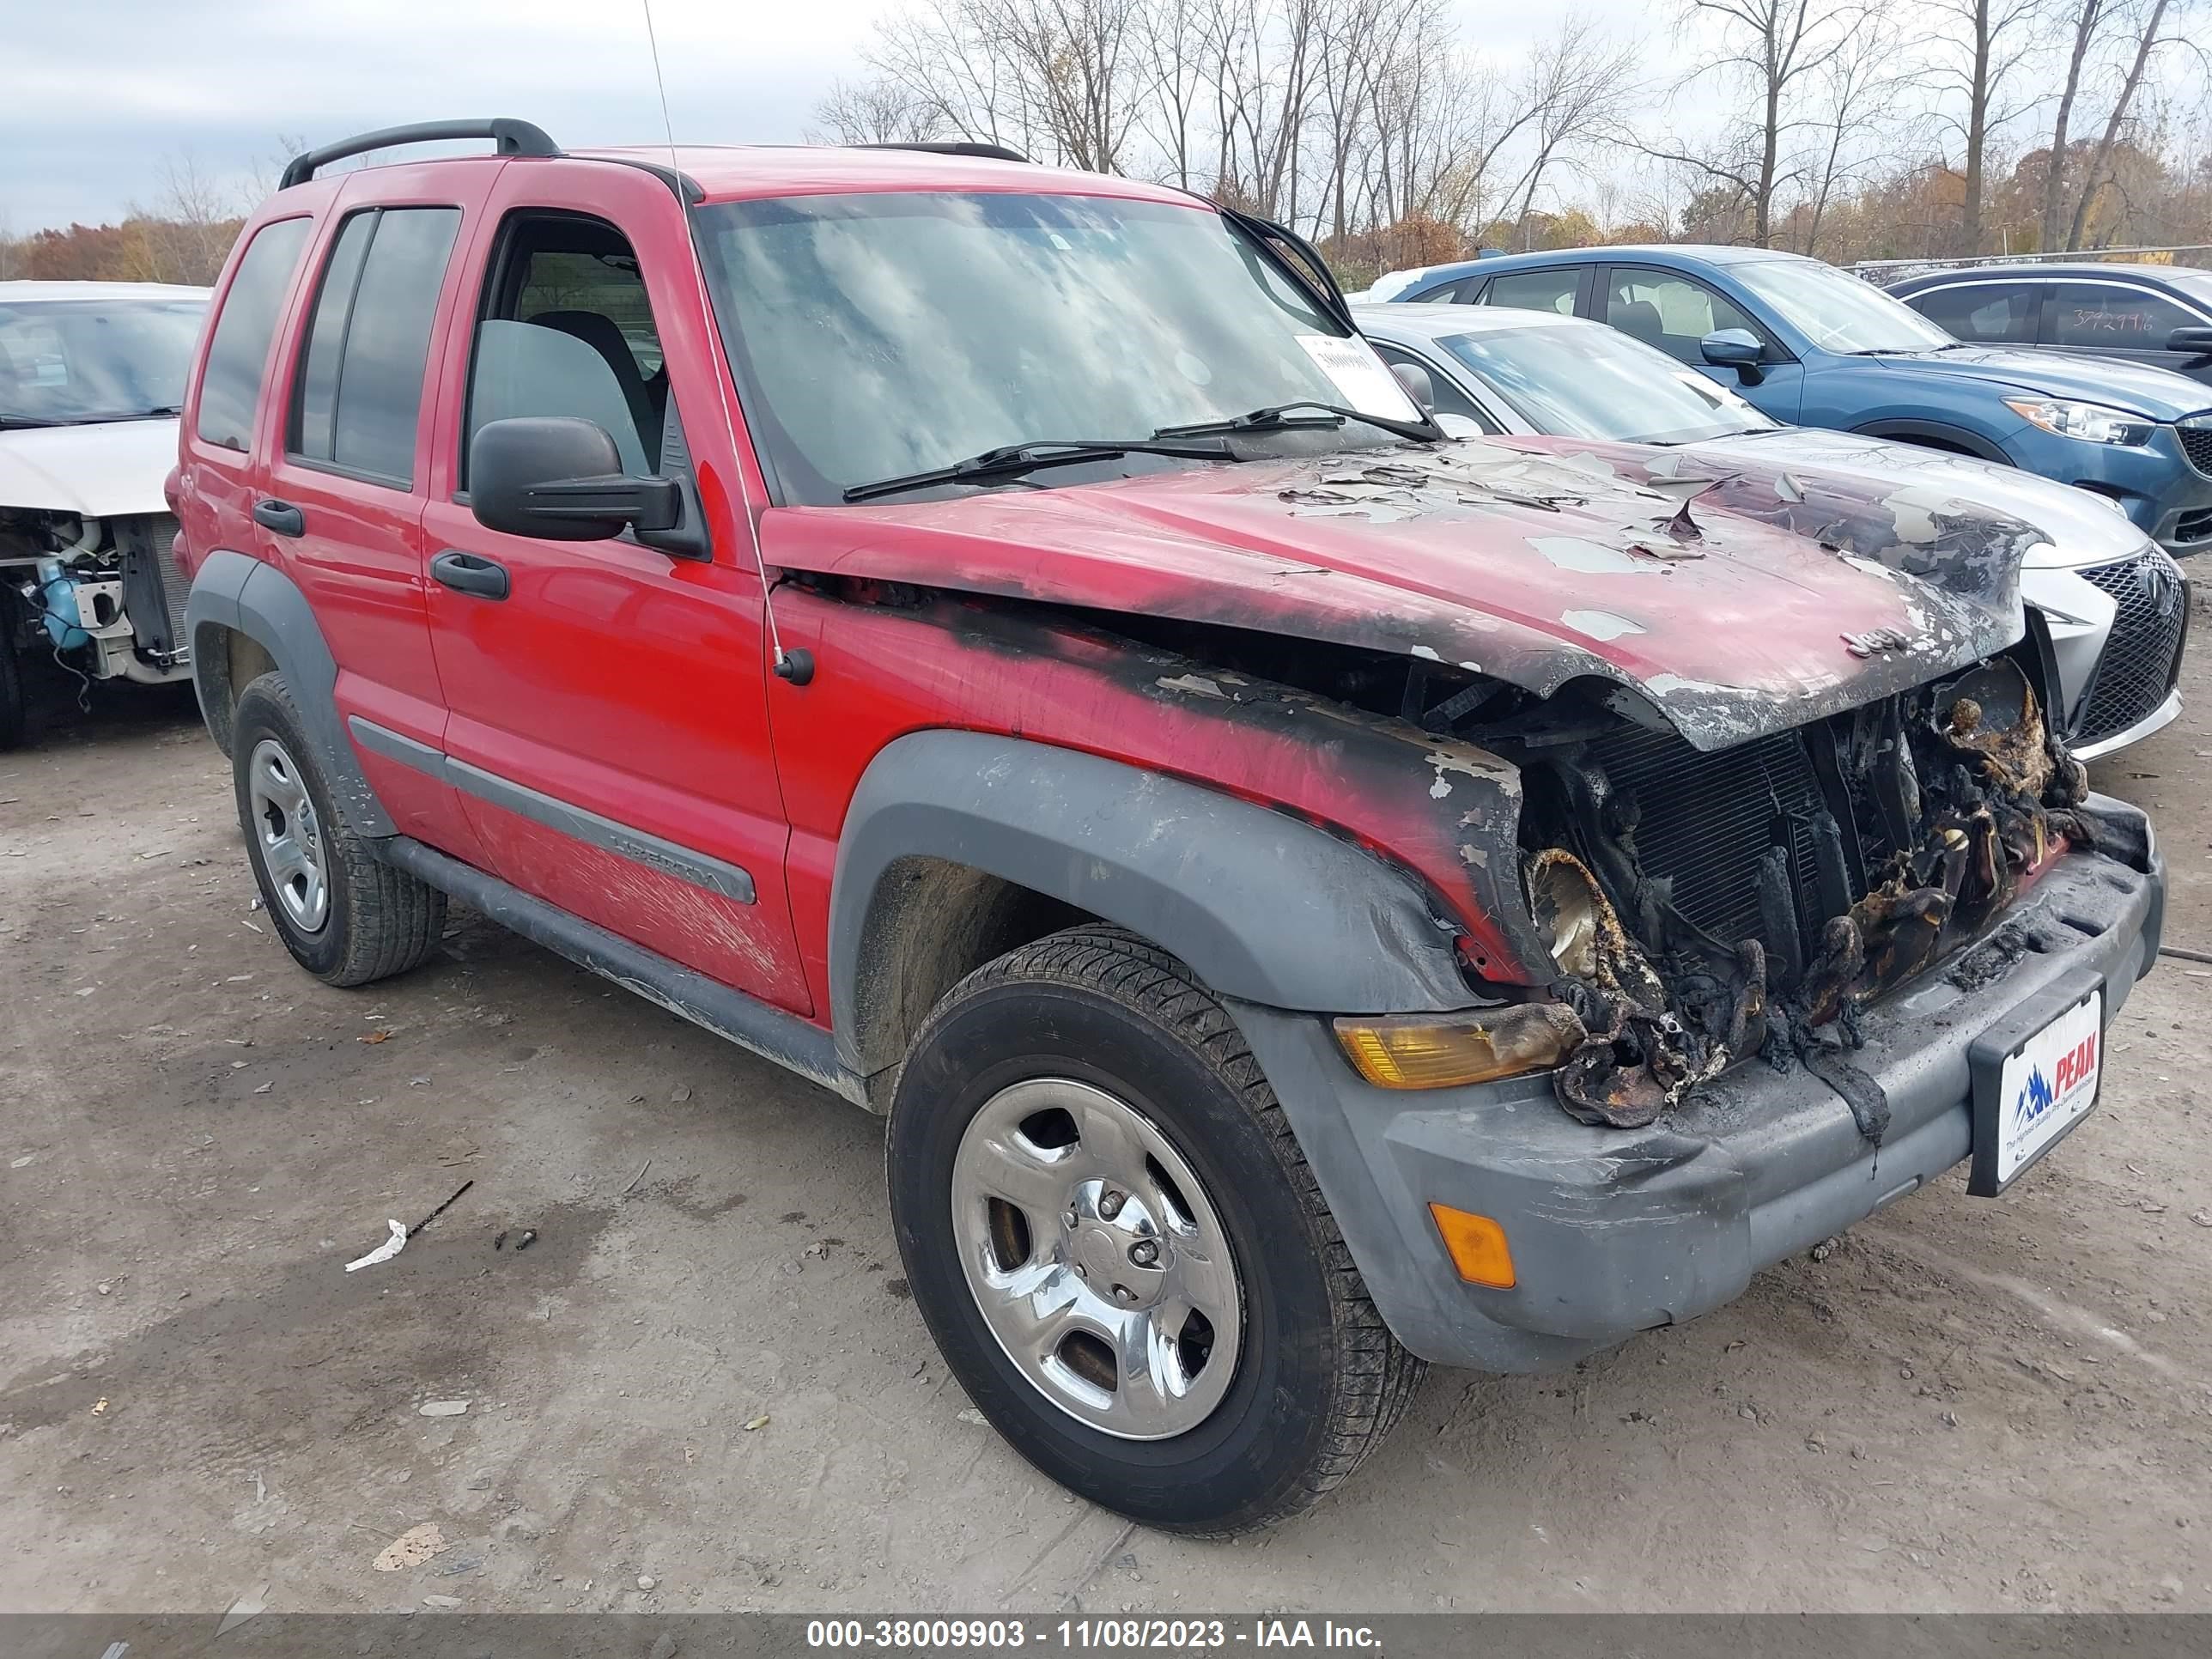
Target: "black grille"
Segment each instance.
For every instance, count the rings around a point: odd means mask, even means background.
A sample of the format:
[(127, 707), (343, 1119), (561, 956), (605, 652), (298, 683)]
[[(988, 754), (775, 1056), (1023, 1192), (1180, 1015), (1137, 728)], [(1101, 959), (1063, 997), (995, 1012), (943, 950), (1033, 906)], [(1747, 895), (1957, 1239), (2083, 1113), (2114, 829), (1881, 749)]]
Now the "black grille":
[(1696, 752), (1680, 738), (1636, 729), (1605, 738), (1592, 748), (1617, 797), (1634, 799), (1639, 811), (1635, 843), (1645, 876), (1669, 885), (1673, 904), (1686, 918), (1723, 945), (1753, 937), (1772, 947), (1762, 921), (1754, 877), (1762, 854), (1777, 843), (1790, 848), (1796, 894), (1809, 895), (1819, 890), (1812, 822), (1825, 806), (1802, 734), (1790, 732), (1715, 753)]
[(125, 605), (137, 641), (154, 653), (179, 653), (185, 641), (185, 617), (189, 592), (173, 556), (178, 521), (167, 514), (121, 518), (112, 521), (122, 562)]
[(2212, 422), (2199, 425), (2192, 422), (2180, 424), (2177, 429), (2188, 459), (2200, 471), (2212, 476)]
[(2171, 692), (2179, 672), (2188, 617), (2188, 586), (2174, 562), (2164, 552), (2153, 550), (2133, 560), (2082, 570), (2081, 576), (2112, 598), (2118, 607), (2110, 635), (2074, 724), (2070, 739), (2077, 745), (2087, 745), (2123, 732), (2150, 715)]
[(179, 527), (176, 518), (165, 514), (154, 517), (149, 525), (153, 555), (163, 586), (165, 603), (170, 623), (171, 649), (182, 649), (186, 641), (185, 621), (189, 590), (174, 561), (173, 547)]

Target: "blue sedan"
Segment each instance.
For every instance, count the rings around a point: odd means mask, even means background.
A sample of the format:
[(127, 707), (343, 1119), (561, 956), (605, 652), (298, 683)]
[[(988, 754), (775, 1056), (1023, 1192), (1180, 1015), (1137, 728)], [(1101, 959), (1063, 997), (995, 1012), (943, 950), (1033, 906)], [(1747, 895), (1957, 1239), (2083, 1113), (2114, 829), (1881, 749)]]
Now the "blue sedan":
[(1773, 251), (1719, 246), (1601, 247), (1489, 258), (1386, 276), (1362, 297), (1373, 301), (1444, 301), (1558, 313), (1607, 322), (1734, 389), (1775, 420), (1921, 444), (2016, 466), (2113, 497), (2138, 525), (2175, 554), (2212, 548), (2212, 389), (2166, 369), (1962, 343), (1883, 290), (1814, 259)]

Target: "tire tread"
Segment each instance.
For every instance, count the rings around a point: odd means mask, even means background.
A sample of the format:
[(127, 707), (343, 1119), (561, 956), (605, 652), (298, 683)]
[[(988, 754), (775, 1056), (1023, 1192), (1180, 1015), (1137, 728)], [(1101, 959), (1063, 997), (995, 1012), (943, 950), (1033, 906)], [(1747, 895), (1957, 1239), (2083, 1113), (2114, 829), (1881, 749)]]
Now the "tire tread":
[[(240, 696), (234, 717), (233, 732), (242, 733), (254, 717), (256, 702), (266, 701), (273, 712), (260, 721), (273, 727), (314, 787), (334, 883), (332, 915), (343, 914), (345, 921), (344, 953), (328, 969), (309, 969), (326, 983), (345, 988), (362, 986), (412, 969), (428, 957), (442, 936), (447, 915), (447, 895), (378, 858), (373, 842), (350, 831), (330, 805), (328, 784), (306, 738), (296, 701), (281, 673), (271, 672), (254, 678)], [(242, 768), (252, 748), (251, 741), (234, 741), (234, 764)]]
[(1296, 1486), (1264, 1510), (1222, 1528), (1190, 1530), (1193, 1536), (1227, 1536), (1278, 1522), (1310, 1508), (1353, 1473), (1403, 1416), (1425, 1372), (1425, 1363), (1401, 1346), (1382, 1319), (1284, 1110), (1238, 1027), (1219, 1000), (1197, 982), (1177, 959), (1133, 933), (1109, 924), (1084, 924), (1019, 947), (976, 969), (948, 994), (939, 1011), (997, 985), (1043, 980), (1090, 990), (1161, 1026), (1206, 1057), (1257, 1124), (1305, 1216), (1326, 1272), (1339, 1355), (1322, 1449)]

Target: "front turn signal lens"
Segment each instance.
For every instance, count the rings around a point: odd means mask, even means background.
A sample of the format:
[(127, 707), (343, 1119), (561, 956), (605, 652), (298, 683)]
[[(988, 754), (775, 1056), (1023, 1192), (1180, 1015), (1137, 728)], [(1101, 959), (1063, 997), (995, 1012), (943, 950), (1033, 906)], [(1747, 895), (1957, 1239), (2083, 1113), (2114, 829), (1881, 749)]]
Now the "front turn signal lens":
[(1571, 1009), (1555, 1001), (1504, 1006), (1448, 1016), (1395, 1016), (1378, 1018), (1342, 1018), (1334, 1021), (1334, 1034), (1352, 1066), (1366, 1081), (1381, 1087), (1401, 1090), (1446, 1087), (1490, 1081), (1558, 1066), (1587, 1038), (1583, 1025)]
[(1461, 1277), (1468, 1282), (1495, 1288), (1512, 1288), (1516, 1283), (1516, 1272), (1504, 1231), (1494, 1218), (1431, 1201), (1428, 1208)]

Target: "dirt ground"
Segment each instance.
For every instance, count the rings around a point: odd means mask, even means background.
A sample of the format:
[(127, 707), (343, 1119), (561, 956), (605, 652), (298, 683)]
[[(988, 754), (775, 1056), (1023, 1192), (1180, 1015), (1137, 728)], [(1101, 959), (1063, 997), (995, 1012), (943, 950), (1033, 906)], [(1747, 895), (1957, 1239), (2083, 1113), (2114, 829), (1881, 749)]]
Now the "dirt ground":
[[(295, 970), (252, 902), (225, 768), (185, 700), (137, 694), (53, 711), (40, 745), (0, 761), (0, 1609), (218, 1611), (257, 1591), (271, 1610), (403, 1610), (439, 1595), (472, 1610), (2212, 1609), (2212, 1333), (2202, 1314), (2212, 1249), (2212, 1116), (2201, 1097), (2212, 968), (2165, 961), (2115, 1025), (2101, 1109), (2002, 1202), (1968, 1200), (1956, 1176), (1850, 1232), (1830, 1253), (1774, 1267), (1732, 1307), (1544, 1379), (1436, 1372), (1390, 1444), (1316, 1514), (1255, 1540), (1197, 1544), (1139, 1531), (1047, 1484), (980, 1423), (933, 1352), (900, 1276), (885, 1212), (876, 1121), (470, 916), (423, 970), (362, 993), (325, 989)], [(2168, 942), (2212, 948), (2212, 616), (2200, 611), (2184, 721), (2098, 772), (2097, 784), (2154, 811), (2173, 878)], [(468, 1182), (475, 1184), (392, 1262), (349, 1276), (341, 1267)], [(429, 1522), (449, 1547), (418, 1565), (376, 1571), (378, 1553)]]

